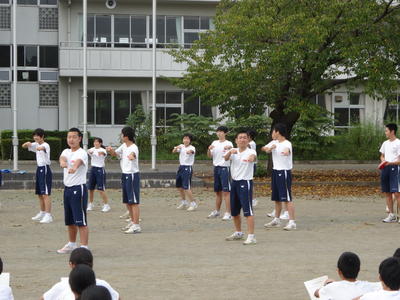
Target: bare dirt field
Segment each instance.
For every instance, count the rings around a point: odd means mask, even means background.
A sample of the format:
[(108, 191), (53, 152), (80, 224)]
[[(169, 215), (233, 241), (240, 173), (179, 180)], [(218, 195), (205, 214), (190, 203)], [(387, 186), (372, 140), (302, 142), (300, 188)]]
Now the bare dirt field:
[[(379, 262), (391, 255), (400, 244), (398, 240), (400, 224), (383, 224), (380, 219), (385, 216), (383, 198), (378, 192), (360, 196), (345, 195), (322, 198), (303, 195), (295, 197), (298, 230), (294, 232), (286, 232), (281, 229), (266, 230), (262, 225), (269, 219), (265, 215), (273, 206), (266, 196), (259, 198), (259, 205), (255, 208), (257, 245), (245, 246), (240, 242), (227, 242), (223, 239), (234, 231), (232, 222), (224, 222), (219, 219), (209, 220), (205, 217), (213, 209), (214, 195), (211, 189), (196, 188), (193, 193), (200, 202), (198, 210), (194, 212), (179, 211), (175, 209), (178, 199), (175, 189), (142, 189), (141, 213), (142, 219), (142, 234), (126, 235), (119, 229), (127, 223), (117, 217), (125, 211), (120, 201), (120, 190), (109, 190), (112, 210), (108, 213), (100, 213), (99, 198), (96, 198), (96, 210), (88, 214), (90, 234), (90, 246), (95, 258), (94, 267), (97, 277), (107, 280), (120, 294), (123, 299), (308, 299), (302, 282), (323, 275), (336, 278), (336, 260), (343, 251), (353, 251), (359, 254), (362, 262), (359, 279), (376, 281)], [(5, 265), (5, 271), (11, 273), (11, 282), (15, 299), (37, 299), (61, 277), (69, 275), (68, 256), (57, 254), (55, 250), (64, 245), (68, 236), (63, 222), (62, 193), (59, 189), (53, 192), (53, 212), (56, 222), (46, 225), (35, 223), (30, 219), (38, 210), (37, 200), (32, 191), (5, 191), (0, 192), (0, 253)]]

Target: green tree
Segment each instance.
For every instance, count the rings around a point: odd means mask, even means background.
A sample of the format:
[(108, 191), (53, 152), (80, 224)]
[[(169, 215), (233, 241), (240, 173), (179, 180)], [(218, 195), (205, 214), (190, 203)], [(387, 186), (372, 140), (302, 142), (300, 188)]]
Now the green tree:
[(286, 123), (290, 133), (298, 118), (309, 109), (309, 101), (317, 95), (334, 89), (344, 84), (351, 88), (361, 84), (366, 93), (378, 99), (385, 98), (398, 87), (400, 56), (400, 2), (392, 0), (259, 0), (221, 0), (214, 20), (215, 29), (203, 34), (191, 49), (170, 50), (175, 59), (188, 65), (187, 72), (182, 78), (170, 79), (175, 85), (192, 91), (210, 105), (218, 105), (220, 109), (230, 117), (244, 117), (254, 114), (262, 114), (266, 106), (272, 108), (270, 115), (273, 125), (278, 122)]

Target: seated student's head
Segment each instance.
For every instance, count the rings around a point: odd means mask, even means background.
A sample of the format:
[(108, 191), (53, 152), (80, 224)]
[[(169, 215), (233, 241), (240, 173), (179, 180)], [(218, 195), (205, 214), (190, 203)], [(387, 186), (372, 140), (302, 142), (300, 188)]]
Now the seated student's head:
[(342, 253), (338, 260), (337, 265), (339, 276), (343, 279), (350, 280), (354, 280), (357, 278), (360, 268), (360, 260), (358, 256), (354, 253), (350, 252), (346, 252)]
[(69, 263), (72, 268), (80, 264), (83, 264), (88, 266), (93, 269), (93, 257), (91, 251), (86, 248), (82, 247), (80, 247), (73, 250), (70, 255), (69, 262)]
[(400, 260), (397, 258), (391, 257), (386, 259), (380, 264), (379, 269), (379, 275), (380, 279), (384, 285), (385, 286), (389, 289), (393, 291), (398, 291), (400, 288)]
[(393, 256), (394, 257), (400, 259), (400, 248), (397, 248), (394, 253)]
[(3, 268), (3, 263), (1, 257), (0, 259), (0, 274), (2, 274)]
[(69, 275), (69, 283), (70, 287), (76, 298), (77, 299), (87, 287), (91, 286), (96, 284), (96, 280), (94, 272), (91, 267), (88, 266), (83, 264), (77, 264), (71, 271)]
[(80, 297), (80, 300), (110, 300), (113, 298), (112, 297), (108, 289), (103, 286), (91, 285), (83, 291)]

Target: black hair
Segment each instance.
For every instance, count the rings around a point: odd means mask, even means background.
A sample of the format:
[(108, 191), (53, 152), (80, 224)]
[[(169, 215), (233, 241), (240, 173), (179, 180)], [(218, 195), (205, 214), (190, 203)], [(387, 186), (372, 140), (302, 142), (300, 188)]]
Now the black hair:
[(389, 129), (389, 131), (394, 131), (395, 135), (396, 133), (398, 128), (396, 124), (394, 123), (388, 123), (390, 124), (386, 124), (385, 127)]
[(287, 137), (287, 128), (285, 124), (281, 123), (276, 123), (278, 124), (275, 124), (272, 128), (273, 131), (278, 132), (279, 132), (279, 134), (285, 137)]
[(381, 279), (385, 285), (391, 289), (392, 291), (396, 291), (400, 289), (400, 261), (398, 258), (390, 257), (381, 262), (381, 263), (379, 267), (379, 272)]
[(45, 131), (41, 128), (38, 128), (34, 130), (32, 134), (32, 136), (36, 136), (34, 135), (41, 137), (42, 139), (45, 135)]
[(74, 265), (84, 264), (92, 268), (93, 266), (93, 256), (90, 250), (86, 248), (82, 247), (78, 247), (71, 252), (69, 262)]
[(135, 142), (135, 138), (134, 140), (135, 133), (133, 128), (128, 126), (124, 127), (121, 131), (122, 135), (126, 137), (128, 137), (129, 140), (133, 142)]
[(249, 136), (253, 141), (257, 135), (257, 132), (255, 130), (251, 129), (247, 131)]
[(358, 256), (355, 253), (351, 252), (343, 252), (339, 258), (337, 263), (337, 267), (341, 272), (346, 279), (356, 279), (358, 275), (360, 268), (360, 260)]
[(3, 263), (1, 257), (0, 260), (0, 275), (3, 271)]
[(110, 300), (112, 299), (111, 295), (109, 291), (106, 287), (102, 286), (92, 285), (88, 287), (82, 292), (82, 293), (79, 299), (82, 300)]
[(250, 137), (248, 131), (243, 129), (239, 130), (236, 132), (235, 138), (236, 138), (240, 135), (238, 134), (245, 134), (249, 137)]
[(79, 264), (74, 267), (71, 271), (69, 275), (69, 284), (71, 288), (72, 291), (76, 294), (81, 295), (82, 292), (88, 287), (96, 284), (96, 280), (94, 271), (88, 266), (83, 264)]
[(190, 139), (190, 142), (191, 144), (194, 138), (192, 134), (190, 133), (184, 133), (182, 138), (187, 137)]
[(219, 131), (223, 131), (221, 132), (227, 133), (228, 132), (228, 128), (225, 126), (220, 126), (216, 129), (217, 133)]
[(102, 138), (98, 137), (96, 137), (95, 136), (94, 141), (98, 141), (101, 145), (99, 146), (105, 149), (105, 145), (104, 147)]
[(400, 248), (397, 248), (394, 253), (393, 256), (393, 257), (398, 258), (400, 259)]
[(79, 135), (78, 136), (82, 138), (83, 136), (82, 132), (77, 128), (75, 127), (73, 127), (69, 129), (68, 132), (75, 132)]

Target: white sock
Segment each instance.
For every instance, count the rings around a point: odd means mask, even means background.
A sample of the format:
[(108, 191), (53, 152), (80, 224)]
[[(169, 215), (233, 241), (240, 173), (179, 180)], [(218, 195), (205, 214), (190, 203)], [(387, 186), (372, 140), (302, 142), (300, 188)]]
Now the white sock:
[(287, 224), (295, 224), (295, 220), (289, 220), (289, 223)]
[(234, 231), (236, 232), (233, 234), (238, 235), (243, 235), (243, 232), (239, 231), (241, 232), (238, 231)]
[(81, 245), (80, 247), (82, 248), (89, 249), (88, 246), (89, 245)]
[(42, 215), (45, 215), (47, 213), (44, 211), (40, 211), (41, 216)]
[(279, 223), (280, 223), (280, 218), (275, 217), (273, 221), (275, 221)]
[(44, 214), (49, 216), (50, 218), (51, 214), (52, 213), (49, 213), (45, 212)]
[(254, 238), (254, 234), (248, 234), (247, 240), (248, 239), (249, 240)]
[(182, 203), (187, 205), (188, 203), (188, 201), (186, 200), (181, 200)]
[(76, 247), (76, 242), (70, 242), (69, 241), (68, 246), (72, 247)]

